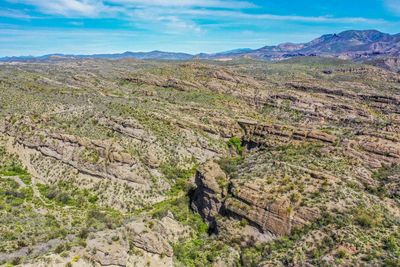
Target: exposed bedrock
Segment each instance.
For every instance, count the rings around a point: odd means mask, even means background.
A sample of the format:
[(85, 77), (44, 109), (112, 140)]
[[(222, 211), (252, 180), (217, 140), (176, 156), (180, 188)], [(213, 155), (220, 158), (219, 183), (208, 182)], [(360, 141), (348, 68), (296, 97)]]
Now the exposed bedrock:
[(200, 169), (197, 173), (195, 181), (196, 187), (191, 196), (191, 207), (203, 217), (209, 224), (212, 230), (217, 233), (222, 228), (228, 228), (231, 221), (239, 221), (244, 219), (257, 228), (262, 233), (269, 233), (275, 236), (278, 236), (290, 234), (293, 229), (301, 227), (319, 216), (319, 213), (309, 208), (302, 208), (295, 212), (292, 211), (290, 201), (284, 198), (271, 201), (265, 198), (265, 192), (259, 188), (247, 184), (245, 185), (234, 180), (230, 180), (222, 170), (218, 164), (212, 161), (208, 161)]
[(316, 130), (310, 129), (296, 128), (292, 126), (287, 126), (270, 124), (272, 125), (264, 124), (260, 124), (256, 122), (242, 120), (238, 122), (245, 132), (244, 141), (250, 142), (254, 142), (265, 145), (272, 145), (280, 143), (286, 143), (292, 140), (304, 140), (319, 141), (329, 143), (333, 143), (337, 141), (337, 137), (333, 135), (323, 132)]

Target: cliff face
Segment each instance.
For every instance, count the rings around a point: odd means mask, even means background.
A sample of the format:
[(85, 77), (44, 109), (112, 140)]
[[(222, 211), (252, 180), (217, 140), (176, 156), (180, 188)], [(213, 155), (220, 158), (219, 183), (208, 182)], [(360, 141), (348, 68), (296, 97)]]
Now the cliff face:
[(228, 191), (226, 186), (228, 182), (228, 179), (226, 175), (219, 166), (218, 164), (212, 161), (208, 161), (202, 166), (201, 170), (196, 172), (195, 181), (196, 188), (191, 196), (191, 206), (193, 210), (201, 215), (203, 219), (209, 223), (211, 231), (218, 233), (217, 215), (218, 216), (225, 213), (225, 203)]

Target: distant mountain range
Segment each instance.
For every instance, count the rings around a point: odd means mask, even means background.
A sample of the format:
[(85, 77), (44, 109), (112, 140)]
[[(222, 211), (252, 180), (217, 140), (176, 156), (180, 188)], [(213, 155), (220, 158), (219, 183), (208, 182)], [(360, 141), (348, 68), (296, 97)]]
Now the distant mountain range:
[(119, 54), (70, 55), (60, 54), (52, 54), (36, 57), (32, 56), (12, 57), (6, 57), (0, 58), (1, 62), (26, 61), (60, 60), (67, 59), (86, 59), (93, 58), (118, 59), (131, 58), (145, 60), (179, 60), (202, 59), (227, 60), (235, 58), (242, 57), (273, 61), (295, 57), (308, 56), (333, 57), (356, 60), (370, 60), (380, 58), (400, 58), (400, 34), (393, 35), (374, 30), (364, 30), (360, 31), (350, 30), (335, 34), (330, 34), (324, 35), (307, 43), (285, 43), (274, 46), (267, 46), (257, 49), (242, 48), (213, 54), (202, 53), (197, 55), (193, 55), (185, 53), (165, 52), (161, 51), (141, 52), (127, 52)]
[(122, 59), (131, 58), (145, 60), (190, 60), (195, 56), (188, 54), (184, 53), (180, 53), (157, 51), (152, 51), (150, 52), (128, 52), (112, 54), (104, 54), (82, 55), (54, 54), (50, 54), (36, 57), (34, 56), (8, 57), (0, 58), (0, 61), (6, 62), (19, 61), (35, 61), (52, 60), (75, 59), (94, 59), (98, 58), (107, 59)]

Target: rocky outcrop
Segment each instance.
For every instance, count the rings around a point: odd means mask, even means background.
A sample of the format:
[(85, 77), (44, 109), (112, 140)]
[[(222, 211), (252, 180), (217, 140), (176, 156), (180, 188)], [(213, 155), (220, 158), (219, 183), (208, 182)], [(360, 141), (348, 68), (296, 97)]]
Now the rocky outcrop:
[(294, 89), (306, 92), (319, 93), (339, 96), (353, 98), (351, 97), (356, 97), (356, 95), (345, 91), (341, 89), (329, 88), (321, 87), (316, 85), (310, 84), (291, 82), (286, 84), (286, 86), (288, 86), (294, 88)]
[(228, 198), (225, 204), (225, 207), (228, 211), (247, 219), (250, 222), (257, 225), (263, 231), (267, 231), (279, 236), (290, 234), (292, 228), (291, 224), (290, 203), (286, 200), (278, 200), (270, 203), (266, 202), (262, 203), (257, 198), (261, 197), (258, 195), (251, 196), (252, 191), (244, 188), (239, 188), (242, 192), (239, 196), (235, 196), (232, 198)]
[[(300, 91), (311, 93), (316, 93), (337, 96), (358, 100), (362, 101), (380, 103), (385, 103), (383, 104), (398, 106), (400, 102), (400, 98), (386, 95), (373, 94), (355, 93), (351, 91), (346, 91), (341, 88), (332, 88), (317, 86), (319, 85), (313, 83), (295, 82), (291, 82), (286, 84), (288, 86)], [(387, 106), (382, 106), (385, 107)]]
[(90, 238), (88, 239), (86, 248), (88, 252), (90, 258), (93, 262), (97, 262), (102, 266), (126, 266), (127, 261), (129, 256), (129, 243), (119, 230), (104, 230), (106, 231), (98, 232)]
[[(168, 239), (164, 232), (164, 228), (154, 227), (153, 225), (156, 225), (161, 224), (157, 221), (150, 221), (146, 222), (142, 220), (136, 220), (126, 225), (125, 229), (130, 240), (132, 245), (153, 254), (165, 255), (169, 257), (173, 256), (173, 251)], [(150, 229), (148, 225), (152, 225)]]
[(119, 179), (137, 183), (144, 183), (143, 178), (137, 174), (137, 169), (142, 168), (136, 159), (124, 151), (122, 147), (116, 144), (106, 141), (102, 141), (90, 140), (69, 135), (41, 132), (34, 136), (18, 136), (15, 141), (21, 145), (36, 150), (46, 156), (54, 158), (79, 170), (80, 172), (99, 177), (111, 179)]
[[(229, 222), (220, 218), (236, 221), (240, 221), (244, 219), (254, 226), (262, 233), (270, 233), (276, 236), (288, 235), (294, 229), (302, 226), (316, 219), (320, 214), (314, 210), (305, 208), (299, 209), (298, 213), (293, 211), (290, 201), (284, 198), (272, 200), (267, 199), (263, 191), (255, 186), (243, 185), (241, 181), (230, 180), (216, 162), (209, 161), (197, 172), (195, 182), (197, 186), (191, 197), (191, 207), (197, 212), (210, 224), (211, 230), (217, 232), (222, 228), (229, 228)], [(237, 231), (236, 228), (227, 231)]]
[[(146, 173), (148, 173), (142, 163), (124, 150), (122, 146), (109, 140), (93, 140), (72, 135), (55, 133), (38, 129), (29, 121), (22, 121), (17, 125), (13, 125), (6, 120), (2, 127), (2, 131), (15, 139), (15, 143), (38, 152), (45, 156), (53, 158), (63, 163), (73, 167), (82, 173), (101, 178), (123, 180), (138, 184), (146, 184)], [(35, 131), (35, 134), (30, 134)]]
[(332, 144), (337, 141), (337, 137), (333, 135), (323, 132), (311, 129), (307, 129), (295, 128), (291, 126), (287, 126), (272, 124), (271, 125), (265, 124), (260, 124), (256, 122), (241, 120), (237, 122), (244, 129), (245, 133), (244, 140), (249, 143), (255, 143), (259, 145), (270, 145), (283, 144), (288, 143), (293, 140), (304, 140), (319, 141)]
[(107, 117), (103, 117), (99, 119), (99, 124), (100, 124), (113, 130), (120, 133), (143, 142), (154, 142), (156, 138), (150, 133), (142, 126), (136, 121), (132, 119), (126, 120), (120, 119), (122, 118), (113, 117), (105, 118)]
[(218, 231), (216, 219), (216, 216), (222, 212), (221, 208), (223, 207), (225, 199), (227, 195), (227, 187), (228, 179), (226, 175), (222, 170), (218, 164), (212, 161), (207, 161), (196, 174), (195, 179), (196, 188), (191, 197), (191, 205), (192, 209), (201, 215), (203, 219), (209, 222), (211, 230)]
[[(399, 163), (400, 154), (399, 137), (396, 131), (392, 131), (392, 127), (387, 127), (381, 131), (354, 131), (354, 138), (348, 139), (346, 138), (341, 141), (346, 149), (345, 153), (355, 158), (362, 159), (366, 165), (374, 168), (378, 168), (385, 165)], [(249, 148), (254, 147), (266, 146), (273, 147), (278, 145), (300, 143), (299, 141), (318, 141), (329, 145), (333, 145), (340, 140), (334, 135), (316, 130), (296, 128), (292, 126), (287, 126), (272, 124), (262, 124), (251, 121), (240, 120), (238, 123), (243, 129), (245, 133), (243, 137), (244, 142), (249, 145)]]
[(169, 242), (177, 242), (179, 237), (184, 238), (190, 234), (190, 230), (175, 220), (172, 215), (169, 214), (159, 220), (146, 217), (137, 218), (114, 230), (106, 230), (94, 233), (89, 236), (85, 253), (90, 260), (104, 266), (136, 266), (132, 263), (136, 262), (140, 266), (146, 264), (150, 264), (150, 266), (158, 266), (159, 264), (172, 266), (172, 262), (173, 250)]
[(400, 164), (400, 145), (397, 139), (398, 137), (383, 133), (377, 133), (375, 134), (369, 133), (357, 135), (353, 140), (345, 140), (343, 143), (346, 148), (345, 152), (350, 155), (356, 158), (362, 159), (363, 163), (367, 166), (373, 168), (377, 168), (394, 164)]
[(2, 264), (6, 262), (11, 262), (28, 256), (32, 257), (36, 257), (44, 254), (49, 252), (49, 251), (53, 250), (58, 246), (65, 244), (74, 240), (75, 236), (71, 235), (69, 235), (64, 239), (53, 239), (46, 241), (48, 242), (39, 243), (31, 247), (23, 247), (17, 250), (10, 253), (3, 253), (5, 252), (0, 253), (0, 264)]

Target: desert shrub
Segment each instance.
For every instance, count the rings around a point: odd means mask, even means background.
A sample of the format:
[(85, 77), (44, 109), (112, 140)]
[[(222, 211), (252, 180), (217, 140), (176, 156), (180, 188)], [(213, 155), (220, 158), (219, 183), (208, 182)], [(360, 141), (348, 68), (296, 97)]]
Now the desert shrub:
[(234, 148), (239, 155), (241, 155), (244, 149), (243, 145), (242, 147), (242, 142), (240, 138), (235, 136), (229, 139), (227, 143), (228, 147), (233, 148)]
[(178, 168), (172, 164), (164, 164), (161, 166), (161, 170), (167, 180), (171, 182), (172, 184), (171, 190), (168, 193), (168, 195), (173, 196), (177, 195), (180, 192), (188, 192), (191, 188), (188, 182), (191, 177), (193, 177), (196, 172), (196, 170), (197, 166), (187, 169)]
[(243, 227), (247, 226), (249, 223), (247, 219), (243, 218), (240, 220), (240, 226)]
[(192, 267), (203, 266), (210, 266), (220, 258), (223, 254), (227, 252), (227, 246), (219, 241), (213, 240), (209, 238), (195, 238), (187, 241), (186, 242), (178, 243), (173, 246), (175, 258), (184, 266)]
[(227, 174), (230, 175), (237, 171), (237, 168), (239, 164), (243, 161), (243, 158), (239, 157), (233, 157), (231, 158), (225, 158), (218, 161), (218, 163), (223, 171)]
[(355, 214), (354, 219), (355, 222), (362, 227), (366, 228), (370, 228), (374, 227), (380, 223), (381, 219), (380, 213), (376, 210), (372, 209), (359, 208), (361, 209), (356, 210)]
[(384, 245), (384, 249), (388, 250), (394, 253), (398, 253), (400, 256), (400, 240), (394, 236), (392, 236), (385, 238), (383, 241)]
[(90, 192), (86, 189), (80, 189), (75, 187), (70, 183), (63, 181), (50, 186), (43, 184), (38, 184), (39, 191), (47, 198), (54, 201), (60, 205), (67, 205), (72, 206), (85, 207), (90, 206), (96, 203), (98, 199), (98, 196)]
[(250, 248), (246, 248), (242, 251), (240, 261), (241, 259), (241, 265), (244, 266), (254, 267), (258, 266), (258, 265), (262, 258), (262, 250), (261, 250), (256, 247), (248, 247)]
[(341, 259), (348, 257), (348, 254), (346, 250), (342, 248), (338, 249), (336, 253), (336, 257), (340, 258)]

